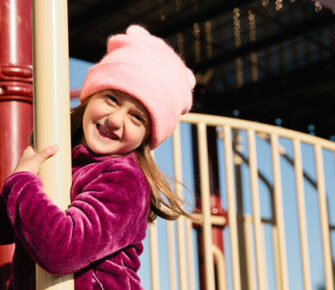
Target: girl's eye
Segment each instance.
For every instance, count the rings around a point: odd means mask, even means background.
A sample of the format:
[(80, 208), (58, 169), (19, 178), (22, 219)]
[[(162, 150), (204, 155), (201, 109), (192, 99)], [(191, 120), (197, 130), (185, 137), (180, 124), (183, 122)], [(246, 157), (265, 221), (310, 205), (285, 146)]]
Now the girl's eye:
[(133, 117), (138, 121), (142, 123), (144, 123), (144, 118), (138, 114), (134, 114)]
[(107, 98), (111, 101), (116, 104), (118, 104), (118, 102), (117, 98), (112, 95), (106, 95)]

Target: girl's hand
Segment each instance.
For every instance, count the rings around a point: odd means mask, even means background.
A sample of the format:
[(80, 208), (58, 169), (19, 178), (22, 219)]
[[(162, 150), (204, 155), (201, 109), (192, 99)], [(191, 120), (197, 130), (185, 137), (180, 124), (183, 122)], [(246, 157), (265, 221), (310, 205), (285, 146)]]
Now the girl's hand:
[(32, 146), (28, 146), (24, 151), (16, 167), (13, 172), (14, 173), (25, 171), (30, 172), (37, 175), (43, 162), (49, 158), (50, 157), (56, 154), (59, 148), (57, 145), (52, 145), (54, 146), (49, 146), (44, 149), (40, 152), (36, 153)]

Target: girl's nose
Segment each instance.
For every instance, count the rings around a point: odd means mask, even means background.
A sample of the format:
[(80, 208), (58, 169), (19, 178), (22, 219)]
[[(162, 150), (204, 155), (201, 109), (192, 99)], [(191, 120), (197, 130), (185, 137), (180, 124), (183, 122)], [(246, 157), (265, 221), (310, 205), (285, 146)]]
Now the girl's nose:
[(118, 128), (122, 127), (123, 121), (124, 123), (125, 114), (122, 109), (118, 109), (109, 114), (108, 119), (108, 123), (110, 127), (114, 128)]

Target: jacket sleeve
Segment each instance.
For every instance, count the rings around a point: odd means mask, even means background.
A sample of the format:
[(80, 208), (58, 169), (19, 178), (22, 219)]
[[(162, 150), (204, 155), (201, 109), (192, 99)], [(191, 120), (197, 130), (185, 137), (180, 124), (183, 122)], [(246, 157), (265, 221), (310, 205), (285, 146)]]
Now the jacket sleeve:
[(120, 163), (115, 165), (105, 166), (102, 171), (94, 168), (82, 174), (79, 182), (71, 190), (80, 190), (69, 208), (64, 212), (52, 203), (42, 189), (42, 183), (38, 176), (25, 172), (19, 173), (7, 179), (4, 189), (4, 194), (8, 196), (7, 205), (9, 218), (16, 234), (33, 260), (47, 271), (56, 274), (65, 274), (75, 272), (104, 257), (108, 256), (129, 245), (141, 242), (145, 235), (149, 202), (149, 192), (147, 183), (139, 169), (125, 164)]
[(6, 204), (4, 198), (2, 194), (0, 194), (0, 245), (2, 245), (14, 243), (14, 233), (11, 225), (8, 218), (6, 208)]

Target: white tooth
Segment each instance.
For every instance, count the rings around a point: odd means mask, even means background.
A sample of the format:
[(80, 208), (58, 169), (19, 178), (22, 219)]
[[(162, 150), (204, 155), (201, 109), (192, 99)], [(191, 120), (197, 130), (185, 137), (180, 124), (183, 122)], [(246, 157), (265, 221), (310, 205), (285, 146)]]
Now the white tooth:
[(108, 137), (112, 139), (113, 139), (113, 136), (109, 134), (109, 133), (105, 131), (104, 127), (101, 126), (100, 128), (103, 133), (104, 134)]

